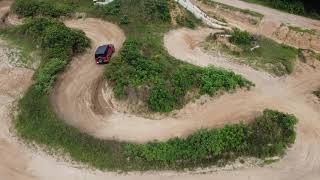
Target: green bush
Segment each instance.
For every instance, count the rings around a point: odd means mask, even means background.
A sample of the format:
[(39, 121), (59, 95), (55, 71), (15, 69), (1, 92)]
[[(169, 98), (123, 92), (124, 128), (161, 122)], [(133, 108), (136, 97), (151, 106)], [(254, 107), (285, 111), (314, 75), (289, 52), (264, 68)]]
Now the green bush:
[[(232, 72), (212, 67), (204, 68), (198, 67), (193, 65), (180, 62), (177, 67), (170, 67), (174, 62), (169, 59), (159, 59), (159, 55), (155, 58), (148, 58), (143, 55), (143, 48), (136, 40), (128, 38), (124, 43), (123, 47), (120, 52), (120, 57), (111, 61), (111, 62), (106, 69), (105, 74), (106, 79), (110, 81), (113, 85), (113, 89), (117, 98), (124, 98), (126, 95), (125, 89), (129, 88), (148, 87), (145, 89), (151, 89), (146, 100), (146, 102), (151, 110), (158, 112), (168, 112), (183, 106), (187, 102), (185, 96), (190, 89), (200, 89), (200, 94), (204, 94), (215, 95), (217, 91), (230, 91), (235, 89), (238, 87), (245, 87), (249, 88), (253, 84), (242, 77)], [(157, 86), (159, 81), (161, 82), (161, 86)], [(164, 65), (163, 63), (168, 63), (168, 65)], [(173, 68), (170, 70), (167, 68)]]
[(121, 50), (120, 54), (121, 58), (122, 59), (127, 63), (131, 65), (133, 65), (137, 63), (138, 59), (142, 57), (139, 50), (137, 41), (136, 41), (132, 39), (129, 39), (124, 42), (123, 47)]
[(184, 65), (180, 67), (171, 75), (170, 80), (171, 83), (173, 87), (173, 93), (176, 99), (176, 101), (180, 101), (183, 100), (179, 97), (184, 97), (188, 90), (194, 87), (198, 87), (199, 86), (199, 82), (200, 76), (203, 70), (199, 67), (190, 65)]
[(265, 109), (264, 114), (265, 115), (258, 118), (251, 124), (252, 132), (251, 137), (249, 141), (251, 145), (251, 150), (254, 155), (262, 157), (267, 156), (271, 156), (283, 153), (287, 145), (294, 143), (295, 138), (296, 136), (294, 128), (296, 123), (297, 123), (297, 119), (292, 115), (284, 114), (276, 111), (266, 110)]
[(175, 104), (175, 100), (173, 96), (169, 90), (168, 91), (164, 85), (157, 85), (151, 89), (150, 96), (149, 96), (147, 101), (149, 106), (151, 110), (158, 112), (169, 112), (173, 110)]
[(54, 4), (54, 3), (43, 0), (15, 0), (14, 4), (12, 5), (12, 9), (16, 14), (27, 17), (34, 16), (44, 16), (57, 17), (67, 15), (71, 13), (73, 11), (70, 7), (62, 5)]
[(122, 17), (120, 21), (120, 24), (129, 24), (129, 20), (128, 15), (127, 17), (126, 15)]
[(94, 6), (94, 11), (99, 14), (102, 14), (103, 16), (114, 15), (118, 15), (120, 12), (121, 5), (121, 1), (114, 1), (108, 4), (109, 5), (99, 6), (101, 5)]
[(150, 20), (155, 20), (153, 21), (159, 20), (163, 20), (161, 21), (167, 22), (171, 20), (169, 9), (167, 0), (145, 0), (141, 2), (143, 2), (145, 19)]
[(50, 52), (52, 51), (55, 53), (50, 53), (51, 58), (55, 57), (59, 58), (64, 57), (66, 52), (69, 54), (82, 52), (86, 47), (88, 47), (90, 42), (83, 32), (76, 30), (72, 30), (61, 23), (55, 20), (48, 18), (41, 17), (37, 18), (29, 19), (27, 22), (16, 29), (16, 32), (28, 38), (32, 39), (33, 43), (40, 45), (42, 49)]
[(250, 45), (252, 41), (252, 37), (250, 33), (246, 31), (241, 31), (240, 29), (236, 28), (231, 32), (231, 36), (230, 41), (235, 44), (240, 45)]
[(187, 27), (193, 29), (195, 28), (195, 23), (191, 20), (183, 16), (180, 16), (180, 15), (176, 17), (176, 21), (178, 25), (179, 23), (179, 25)]
[(125, 155), (129, 158), (138, 161), (144, 161), (163, 164), (166, 165), (177, 165), (187, 163), (194, 163), (200, 161), (206, 161), (212, 159), (220, 159), (226, 156), (226, 154), (234, 154), (235, 156), (250, 155), (262, 157), (278, 155), (282, 155), (286, 147), (293, 143), (295, 138), (295, 134), (294, 127), (298, 120), (293, 116), (288, 114), (284, 114), (277, 111), (269, 110), (265, 110), (262, 116), (256, 118), (256, 120), (251, 124), (246, 125), (242, 123), (233, 125), (226, 125), (225, 127), (216, 129), (203, 129), (185, 138), (174, 138), (164, 142), (152, 142), (145, 144), (129, 144), (125, 145), (124, 150)]
[(208, 67), (204, 69), (199, 80), (200, 84), (200, 93), (203, 94), (215, 95), (218, 90), (221, 90), (228, 91), (236, 89), (236, 87), (248, 87), (248, 88), (253, 85), (253, 84), (239, 75), (236, 75), (234, 72), (230, 72), (225, 70), (212, 67)]
[(65, 66), (67, 64), (66, 61), (53, 58), (55, 59), (51, 59), (46, 63), (37, 69), (37, 71), (34, 76), (33, 78), (35, 81), (34, 88), (40, 93), (48, 92), (48, 91), (52, 85), (56, 78), (56, 74), (62, 70)]
[(32, 42), (40, 47), (44, 56), (43, 60), (40, 67), (37, 70), (33, 78), (35, 81), (34, 87), (39, 93), (43, 93), (47, 92), (50, 88), (55, 79), (55, 75), (64, 68), (67, 63), (66, 61), (70, 59), (73, 54), (82, 52), (83, 50), (89, 46), (89, 40), (83, 32), (77, 30), (73, 30), (67, 27), (61, 23), (55, 20), (48, 18), (38, 17), (40, 18), (36, 18), (30, 19), (24, 24), (13, 29), (13, 32), (22, 37), (28, 39), (32, 39)]

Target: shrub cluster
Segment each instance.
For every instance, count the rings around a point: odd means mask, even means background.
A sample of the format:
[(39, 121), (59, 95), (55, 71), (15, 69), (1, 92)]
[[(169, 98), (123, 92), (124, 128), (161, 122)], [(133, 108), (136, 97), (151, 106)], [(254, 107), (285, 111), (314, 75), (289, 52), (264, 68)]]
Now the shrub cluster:
[(240, 29), (236, 28), (235, 27), (231, 33), (231, 36), (230, 41), (235, 44), (240, 45), (250, 45), (252, 42), (252, 36), (249, 32), (245, 31), (241, 31)]
[(119, 1), (117, 0), (112, 2), (107, 5), (101, 6), (95, 6), (93, 11), (94, 11), (98, 14), (100, 14), (104, 16), (117, 15), (120, 13), (121, 7), (121, 2), (123, 1)]
[(15, 0), (14, 4), (12, 6), (12, 10), (17, 14), (25, 17), (42, 16), (58, 17), (70, 14), (73, 10), (68, 6), (61, 4), (54, 4), (50, 2), (43, 0)]
[(125, 153), (128, 158), (137, 161), (144, 161), (158, 163), (167, 165), (172, 164), (181, 164), (193, 162), (204, 161), (212, 159), (220, 159), (228, 154), (232, 154), (237, 156), (244, 155), (250, 155), (264, 157), (278, 155), (282, 155), (286, 147), (293, 143), (295, 139), (295, 134), (294, 127), (298, 120), (293, 116), (288, 114), (284, 114), (277, 111), (269, 110), (265, 110), (262, 116), (258, 117), (253, 123), (247, 125), (243, 124), (228, 125), (223, 128), (215, 129), (203, 129), (185, 138), (177, 138), (171, 139), (165, 142), (152, 142), (145, 144), (129, 144), (125, 145)]
[(179, 23), (179, 25), (187, 27), (193, 29), (195, 28), (195, 23), (190, 19), (186, 17), (182, 16), (181, 17), (180, 15), (176, 17), (176, 21), (178, 25)]
[(269, 110), (265, 110), (263, 116), (256, 118), (254, 122), (249, 125), (251, 133), (248, 143), (250, 146), (249, 150), (252, 155), (260, 157), (279, 155), (283, 154), (286, 147), (290, 144), (294, 143), (296, 135), (294, 128), (298, 120), (292, 115), (285, 114), (275, 111)]
[(24, 24), (14, 29), (15, 33), (20, 36), (25, 37), (32, 39), (33, 43), (40, 47), (44, 56), (43, 60), (40, 66), (37, 70), (33, 78), (35, 82), (34, 86), (38, 93), (45, 93), (50, 88), (52, 83), (55, 79), (55, 75), (65, 66), (73, 54), (82, 52), (85, 48), (89, 46), (89, 40), (83, 32), (77, 30), (73, 30), (67, 27), (63, 24), (55, 20), (47, 18), (40, 17), (38, 18), (30, 19)]
[(304, 15), (305, 13), (305, 11), (304, 6), (302, 2), (298, 0), (262, 0), (268, 3), (274, 7), (274, 8), (284, 10), (289, 12), (290, 13)]
[(144, 14), (146, 19), (151, 20), (159, 20), (166, 21), (164, 22), (170, 21), (171, 16), (170, 15), (169, 9), (168, 2), (167, 0), (145, 0), (141, 2), (143, 2), (144, 10), (145, 13)]
[[(169, 22), (171, 19), (169, 8), (167, 0), (132, 0), (128, 1), (124, 0), (116, 0), (105, 6), (96, 6), (93, 8), (91, 13), (98, 15), (110, 16), (114, 16), (123, 15), (121, 18), (123, 19), (119, 22), (122, 24), (126, 24), (128, 23), (123, 23), (126, 16), (135, 19), (139, 19), (144, 22)], [(132, 7), (136, 8), (133, 11)], [(126, 11), (121, 11), (121, 10), (125, 10)], [(132, 12), (127, 12), (127, 11), (131, 11)]]
[[(254, 85), (242, 77), (232, 72), (213, 67), (202, 68), (189, 64), (181, 63), (175, 68), (170, 71), (158, 61), (160, 60), (145, 57), (141, 52), (141, 48), (138, 42), (132, 39), (128, 39), (124, 44), (119, 57), (111, 62), (106, 69), (105, 73), (105, 77), (114, 84), (114, 90), (116, 97), (125, 97), (126, 93), (125, 90), (127, 87), (134, 88), (141, 86), (145, 86), (150, 87), (150, 92), (148, 93), (146, 101), (150, 109), (157, 112), (168, 112), (174, 109), (182, 106), (185, 102), (185, 97), (188, 91), (192, 88), (199, 89), (199, 94), (208, 94), (212, 96), (216, 94), (219, 91), (230, 91), (235, 89), (238, 87), (249, 87)], [(170, 59), (163, 59), (170, 63)]]

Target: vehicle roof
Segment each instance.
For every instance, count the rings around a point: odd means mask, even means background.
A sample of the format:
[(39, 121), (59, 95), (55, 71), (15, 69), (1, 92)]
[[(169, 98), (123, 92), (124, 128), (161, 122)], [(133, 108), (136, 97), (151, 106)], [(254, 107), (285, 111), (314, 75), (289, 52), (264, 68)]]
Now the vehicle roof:
[(108, 45), (101, 45), (103, 46), (99, 46), (96, 51), (95, 54), (105, 54), (108, 48)]

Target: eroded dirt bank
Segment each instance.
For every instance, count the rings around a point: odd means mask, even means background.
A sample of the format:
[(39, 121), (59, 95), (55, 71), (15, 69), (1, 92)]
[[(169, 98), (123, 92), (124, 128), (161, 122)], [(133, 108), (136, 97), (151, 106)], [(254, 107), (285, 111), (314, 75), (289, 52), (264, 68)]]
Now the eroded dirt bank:
[[(320, 52), (320, 21), (315, 20), (283, 12), (273, 9), (254, 4), (247, 3), (240, 0), (212, 0), (212, 1), (225, 4), (231, 7), (224, 7), (218, 4), (208, 5), (198, 0), (191, 0), (192, 3), (197, 6), (208, 14), (208, 16), (217, 16), (227, 21), (232, 26), (254, 33), (263, 35), (275, 40), (280, 43), (284, 43), (298, 48), (309, 49)], [(253, 15), (255, 11), (258, 15)], [(232, 7), (237, 8), (241, 9), (232, 9)], [(248, 10), (252, 11), (251, 13), (246, 11)]]
[[(315, 20), (308, 18), (291, 14), (274, 9), (255, 4), (249, 3), (239, 0), (212, 0), (214, 1), (229, 5), (235, 7), (243, 9), (247, 9), (263, 14), (267, 20), (271, 20), (274, 22), (288, 23), (296, 26), (306, 28), (320, 30), (320, 22), (317, 20)], [(191, 1), (195, 1), (197, 0), (193, 0)]]

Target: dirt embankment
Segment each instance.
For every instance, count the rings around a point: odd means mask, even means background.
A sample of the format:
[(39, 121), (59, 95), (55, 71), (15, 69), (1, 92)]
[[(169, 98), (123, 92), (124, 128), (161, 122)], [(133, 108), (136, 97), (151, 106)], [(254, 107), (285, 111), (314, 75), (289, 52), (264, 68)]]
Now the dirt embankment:
[[(199, 0), (192, 0), (190, 1), (199, 7), (204, 11), (208, 13), (209, 16), (215, 16), (222, 17), (231, 25), (250, 32), (264, 35), (279, 42), (299, 48), (307, 49), (311, 49), (315, 51), (320, 52), (320, 46), (318, 42), (320, 42), (320, 22), (318, 21), (286, 13), (272, 9), (257, 5), (248, 3), (238, 0), (214, 0), (214, 1), (225, 4), (231, 7), (244, 9), (243, 11), (239, 10), (231, 9), (218, 4), (214, 5), (208, 5), (203, 3)], [(251, 13), (245, 10), (249, 10), (263, 15), (263, 17), (256, 15), (251, 15)], [(300, 27), (298, 28), (289, 28), (291, 27)]]

